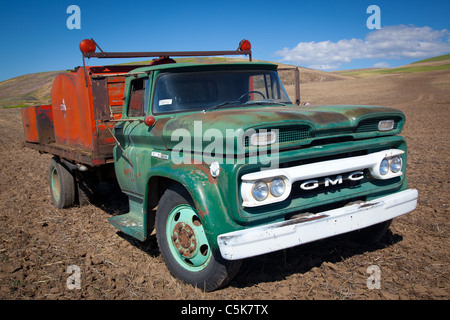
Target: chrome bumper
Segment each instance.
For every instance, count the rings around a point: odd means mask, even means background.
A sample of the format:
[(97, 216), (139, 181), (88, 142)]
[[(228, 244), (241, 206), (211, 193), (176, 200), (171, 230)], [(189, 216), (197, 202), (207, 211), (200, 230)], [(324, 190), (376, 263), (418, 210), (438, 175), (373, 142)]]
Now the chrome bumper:
[(222, 257), (228, 260), (237, 260), (280, 250), (352, 231), (364, 228), (396, 217), (407, 213), (415, 209), (417, 205), (418, 192), (414, 189), (410, 189), (369, 201), (319, 213), (309, 216), (251, 228), (218, 235), (218, 243)]

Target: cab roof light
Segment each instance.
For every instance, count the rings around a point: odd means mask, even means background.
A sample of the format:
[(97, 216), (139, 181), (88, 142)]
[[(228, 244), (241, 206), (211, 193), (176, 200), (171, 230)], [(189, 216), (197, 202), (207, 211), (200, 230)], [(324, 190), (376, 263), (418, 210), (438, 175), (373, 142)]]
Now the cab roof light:
[(247, 51), (251, 50), (251, 44), (248, 40), (244, 39), (240, 41), (238, 49), (240, 51)]

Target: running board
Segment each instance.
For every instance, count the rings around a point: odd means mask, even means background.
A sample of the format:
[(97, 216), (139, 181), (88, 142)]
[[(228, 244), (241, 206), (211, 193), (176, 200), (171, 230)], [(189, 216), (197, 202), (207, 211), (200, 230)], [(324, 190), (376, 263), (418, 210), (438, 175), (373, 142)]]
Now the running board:
[(115, 217), (108, 218), (108, 222), (118, 229), (131, 236), (141, 241), (145, 241), (146, 237), (145, 233), (146, 234), (143, 221), (137, 217), (132, 213), (123, 214)]
[(146, 212), (143, 211), (143, 199), (137, 197), (129, 194), (128, 193), (130, 212), (128, 213), (108, 218), (108, 222), (112, 224), (115, 227), (127, 234), (141, 241), (145, 241), (147, 237), (147, 225)]

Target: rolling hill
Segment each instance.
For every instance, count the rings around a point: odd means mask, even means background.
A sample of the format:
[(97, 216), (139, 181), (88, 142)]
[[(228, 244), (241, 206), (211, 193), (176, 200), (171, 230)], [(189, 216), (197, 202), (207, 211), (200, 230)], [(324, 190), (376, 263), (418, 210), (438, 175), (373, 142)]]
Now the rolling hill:
[(330, 73), (344, 76), (365, 77), (389, 74), (408, 73), (423, 72), (443, 70), (450, 69), (450, 54), (447, 54), (435, 57), (414, 62), (410, 64), (398, 67), (392, 68), (372, 68), (353, 70), (335, 71)]
[[(50, 104), (50, 99), (51, 87), (56, 76), (61, 73), (66, 71), (51, 71), (47, 72), (29, 74), (17, 77), (0, 82), (0, 106), (4, 108), (17, 108), (34, 105), (45, 104)], [(330, 81), (346, 79), (346, 76), (338, 75), (316, 70), (304, 68), (300, 68), (300, 79), (301, 83)], [(216, 57), (213, 58), (206, 57), (204, 58), (186, 58), (176, 59), (180, 62), (207, 63), (245, 61), (241, 59)], [(294, 84), (294, 76), (292, 72), (280, 71), (280, 77), (285, 85), (290, 85)], [(143, 61), (131, 63), (135, 65), (147, 65), (152, 61)], [(281, 69), (283, 67), (287, 68), (294, 66), (277, 63)]]

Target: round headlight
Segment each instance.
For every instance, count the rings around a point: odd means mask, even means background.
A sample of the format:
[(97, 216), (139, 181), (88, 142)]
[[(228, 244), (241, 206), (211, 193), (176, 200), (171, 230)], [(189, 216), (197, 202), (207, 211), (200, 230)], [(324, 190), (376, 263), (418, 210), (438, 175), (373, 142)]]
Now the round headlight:
[(401, 157), (397, 156), (396, 156), (391, 159), (390, 164), (391, 171), (394, 173), (396, 173), (400, 171), (402, 167), (402, 161)]
[(380, 164), (380, 166), (379, 171), (381, 175), (386, 175), (388, 173), (389, 169), (389, 163), (387, 159), (383, 159)]
[(280, 197), (285, 191), (285, 183), (283, 179), (280, 178), (276, 178), (272, 180), (270, 184), (270, 193), (275, 197)]
[(261, 181), (257, 181), (253, 186), (252, 192), (253, 196), (256, 200), (261, 201), (265, 200), (268, 196), (269, 190), (268, 191), (268, 186), (265, 182)]

